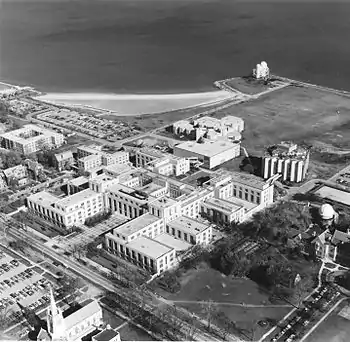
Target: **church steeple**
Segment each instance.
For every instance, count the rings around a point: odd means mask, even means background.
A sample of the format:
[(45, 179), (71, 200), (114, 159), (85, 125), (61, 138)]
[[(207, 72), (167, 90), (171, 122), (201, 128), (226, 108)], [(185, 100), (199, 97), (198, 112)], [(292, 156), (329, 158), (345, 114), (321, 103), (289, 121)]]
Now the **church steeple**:
[(48, 332), (50, 335), (52, 341), (61, 341), (66, 340), (66, 333), (65, 324), (62, 312), (57, 306), (54, 297), (52, 288), (50, 286), (50, 304), (47, 310), (47, 322)]

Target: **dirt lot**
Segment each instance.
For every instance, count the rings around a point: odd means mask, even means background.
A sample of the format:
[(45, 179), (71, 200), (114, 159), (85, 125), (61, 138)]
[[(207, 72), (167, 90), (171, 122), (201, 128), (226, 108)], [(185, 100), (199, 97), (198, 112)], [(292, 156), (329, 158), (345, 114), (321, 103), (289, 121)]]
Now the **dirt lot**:
[(176, 305), (182, 306), (205, 318), (206, 314), (203, 301), (211, 300), (216, 311), (224, 312), (229, 319), (235, 322), (238, 327), (250, 331), (254, 330), (254, 335), (256, 339), (267, 331), (268, 327), (264, 328), (260, 327), (257, 322), (263, 319), (280, 319), (292, 309), (288, 306), (276, 307), (269, 307), (268, 295), (255, 283), (248, 279), (233, 278), (222, 274), (215, 270), (204, 267), (198, 270), (191, 270), (182, 276), (180, 280), (182, 286), (180, 292), (173, 294), (160, 290), (158, 292), (169, 300), (173, 300)]

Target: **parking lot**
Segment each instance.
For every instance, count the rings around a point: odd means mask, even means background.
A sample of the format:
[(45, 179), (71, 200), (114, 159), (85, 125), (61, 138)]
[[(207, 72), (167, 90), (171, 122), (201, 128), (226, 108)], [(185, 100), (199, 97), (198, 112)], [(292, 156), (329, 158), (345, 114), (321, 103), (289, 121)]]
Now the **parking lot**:
[(347, 187), (350, 187), (350, 172), (346, 172), (342, 173), (337, 177), (335, 181), (339, 184)]
[(51, 284), (47, 279), (43, 277), (31, 268), (26, 266), (20, 261), (1, 251), (0, 252), (0, 310), (7, 313), (6, 317), (7, 323), (15, 323), (22, 319), (21, 308), (20, 306), (36, 311), (46, 306), (49, 300), (48, 289)]
[(296, 311), (293, 315), (289, 317), (288, 321), (283, 323), (283, 325), (278, 327), (277, 332), (275, 332), (273, 336), (269, 337), (266, 341), (279, 342), (283, 341), (286, 342), (299, 341), (309, 328), (321, 317), (340, 297), (340, 293), (336, 291), (333, 287), (326, 285), (328, 286), (323, 286), (310, 297), (307, 301), (304, 301), (302, 307)]

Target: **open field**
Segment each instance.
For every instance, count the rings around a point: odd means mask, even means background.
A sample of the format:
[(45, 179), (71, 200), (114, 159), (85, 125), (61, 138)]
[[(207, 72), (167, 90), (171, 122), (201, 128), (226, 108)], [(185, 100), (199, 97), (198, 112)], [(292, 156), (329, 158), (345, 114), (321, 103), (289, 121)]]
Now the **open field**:
[[(350, 321), (347, 319), (338, 315), (340, 309), (337, 308), (334, 313), (333, 313), (313, 332), (306, 340), (306, 342), (348, 342), (350, 339)], [(343, 307), (342, 305), (339, 307)]]
[(332, 154), (333, 159), (323, 158), (323, 154), (319, 149), (319, 141), (327, 145), (328, 157), (332, 146), (336, 153), (339, 148), (350, 150), (350, 98), (348, 97), (312, 88), (289, 86), (263, 96), (257, 99), (238, 104), (216, 112), (213, 116), (220, 118), (229, 115), (240, 117), (245, 120), (245, 129), (242, 144), (250, 154), (258, 156), (262, 154), (265, 146), (278, 143), (283, 140), (292, 140), (298, 143), (318, 144), (317, 154), (311, 154), (310, 173), (325, 178), (339, 169), (346, 161), (346, 155)]
[(70, 94), (62, 93), (53, 93), (39, 96), (38, 99), (56, 104), (89, 106), (115, 112), (114, 115), (135, 115), (151, 113), (158, 113), (166, 111), (176, 110), (204, 104), (226, 99), (232, 95), (228, 92), (220, 90), (215, 90), (211, 92), (182, 94), (165, 94), (143, 95), (129, 95), (107, 94), (85, 93), (74, 93)]
[(224, 312), (229, 319), (235, 322), (238, 328), (250, 331), (254, 328), (254, 333), (256, 338), (266, 332), (269, 327), (263, 328), (256, 323), (260, 320), (267, 319), (279, 320), (292, 309), (286, 303), (282, 303), (280, 307), (269, 307), (268, 294), (261, 290), (257, 284), (248, 279), (234, 278), (226, 276), (215, 270), (208, 268), (202, 268), (197, 270), (192, 269), (187, 272), (180, 278), (181, 290), (177, 293), (173, 294), (157, 289), (158, 292), (169, 300), (174, 301), (174, 304), (182, 306), (199, 315), (206, 319), (206, 313), (204, 307), (206, 301), (211, 300), (215, 311), (220, 312)]

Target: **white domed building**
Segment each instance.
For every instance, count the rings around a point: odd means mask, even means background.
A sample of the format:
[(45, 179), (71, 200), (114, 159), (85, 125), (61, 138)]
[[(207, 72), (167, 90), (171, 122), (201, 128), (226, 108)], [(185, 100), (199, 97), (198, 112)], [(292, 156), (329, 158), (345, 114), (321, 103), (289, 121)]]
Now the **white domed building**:
[(325, 226), (329, 226), (333, 224), (338, 222), (338, 218), (339, 216), (338, 214), (333, 208), (330, 204), (326, 203), (327, 204), (322, 204), (319, 209), (319, 215), (323, 225)]

